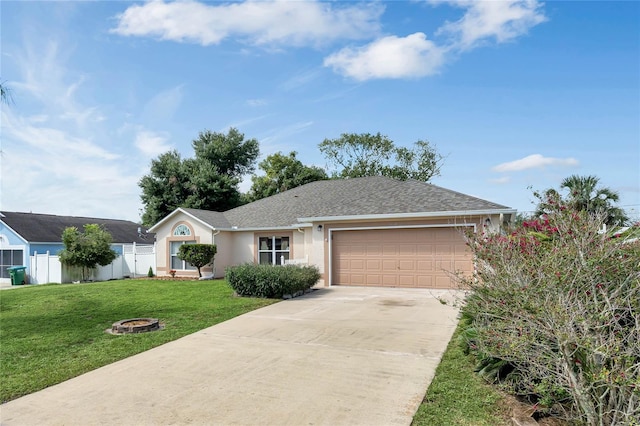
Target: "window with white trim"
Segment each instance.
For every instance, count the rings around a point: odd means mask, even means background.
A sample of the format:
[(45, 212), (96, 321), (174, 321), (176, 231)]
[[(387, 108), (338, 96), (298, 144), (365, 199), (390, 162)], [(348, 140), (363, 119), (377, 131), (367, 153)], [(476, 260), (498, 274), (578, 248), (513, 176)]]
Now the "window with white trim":
[(289, 237), (270, 236), (270, 237), (259, 237), (258, 254), (258, 260), (260, 264), (281, 265), (283, 259), (288, 261), (290, 252)]
[(191, 235), (191, 231), (189, 227), (183, 224), (179, 224), (174, 230), (173, 235), (176, 236), (189, 236)]
[(9, 271), (6, 269), (13, 266), (23, 266), (24, 259), (23, 257), (25, 252), (21, 249), (2, 249), (0, 252), (0, 278), (9, 278), (10, 276)]
[(171, 270), (197, 270), (197, 268), (189, 263), (178, 258), (178, 252), (181, 245), (186, 244), (195, 244), (197, 241), (171, 241), (170, 244)]

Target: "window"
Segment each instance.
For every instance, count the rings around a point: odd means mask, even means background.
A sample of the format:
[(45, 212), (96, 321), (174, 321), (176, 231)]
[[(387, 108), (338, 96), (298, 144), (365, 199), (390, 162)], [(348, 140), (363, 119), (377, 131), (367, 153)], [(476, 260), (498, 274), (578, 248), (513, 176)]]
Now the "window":
[(4, 249), (0, 251), (0, 278), (10, 278), (9, 271), (8, 273), (7, 268), (14, 266), (24, 266), (23, 263), (24, 259), (23, 254), (24, 253), (22, 249), (10, 250), (12, 249)]
[(197, 241), (174, 241), (170, 243), (171, 269), (176, 270), (194, 270), (198, 269), (187, 262), (182, 260), (178, 258), (177, 253), (178, 255), (179, 247), (183, 244), (195, 244)]
[(175, 229), (173, 233), (174, 236), (189, 236), (191, 235), (191, 231), (188, 226), (187, 226), (183, 224), (179, 224)]
[(258, 258), (260, 264), (282, 265), (282, 259), (288, 260), (290, 251), (289, 246), (289, 237), (278, 237), (274, 236), (272, 237), (259, 237)]

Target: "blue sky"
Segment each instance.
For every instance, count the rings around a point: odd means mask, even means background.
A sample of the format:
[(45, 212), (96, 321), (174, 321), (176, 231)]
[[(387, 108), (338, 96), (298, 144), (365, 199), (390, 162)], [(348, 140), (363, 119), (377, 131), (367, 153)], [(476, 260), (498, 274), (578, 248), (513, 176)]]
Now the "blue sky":
[[(381, 132), (400, 145), (411, 146), (416, 140), (428, 140), (446, 158), (440, 174), (431, 183), (526, 211), (535, 209), (533, 191), (559, 186), (562, 179), (573, 174), (599, 176), (601, 184), (620, 192), (622, 205), (633, 217), (640, 217), (640, 3), (632, 1), (431, 1), (357, 2), (271, 1), (252, 2), (110, 2), (1, 2), (1, 79), (11, 89), (14, 103), (2, 106), (0, 134), (2, 143), (0, 210), (139, 220), (141, 207), (138, 179), (148, 172), (151, 159), (174, 148), (187, 158), (192, 155), (191, 141), (204, 129), (222, 132), (233, 126), (260, 143), (262, 157), (278, 152), (296, 151), (302, 163), (327, 166), (317, 147), (321, 141), (344, 133)], [(249, 188), (248, 177), (241, 190)]]

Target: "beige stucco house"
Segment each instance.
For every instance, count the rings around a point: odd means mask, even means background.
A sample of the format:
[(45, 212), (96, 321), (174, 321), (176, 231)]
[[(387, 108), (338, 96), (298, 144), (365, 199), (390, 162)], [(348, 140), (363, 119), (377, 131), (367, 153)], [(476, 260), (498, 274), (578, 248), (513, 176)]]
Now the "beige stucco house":
[(400, 181), (383, 177), (368, 177), (353, 179), (318, 181), (224, 212), (179, 208), (151, 228), (156, 235), (157, 247), (157, 274), (168, 275), (170, 270), (175, 270), (177, 276), (197, 276), (196, 270), (176, 257), (179, 246), (186, 243), (217, 244), (214, 266), (203, 269), (204, 273), (222, 277), (227, 266), (249, 262), (276, 264), (295, 262), (316, 265), (322, 274), (322, 286), (341, 285), (446, 288), (454, 286), (451, 276), (452, 272), (473, 270), (473, 262), (463, 236), (465, 230), (484, 231), (498, 228), (502, 223), (510, 221), (517, 211), (508, 207), (415, 180)]

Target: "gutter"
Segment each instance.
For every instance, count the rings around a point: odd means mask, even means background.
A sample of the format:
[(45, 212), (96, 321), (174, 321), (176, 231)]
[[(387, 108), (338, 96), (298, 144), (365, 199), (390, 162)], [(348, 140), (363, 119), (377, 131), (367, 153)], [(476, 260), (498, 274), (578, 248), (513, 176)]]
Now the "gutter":
[(238, 232), (253, 231), (261, 231), (284, 230), (299, 230), (303, 228), (310, 228), (314, 225), (311, 223), (298, 223), (298, 224), (282, 226), (266, 227), (251, 227), (241, 228), (236, 226), (229, 228), (214, 228), (218, 231)]
[(442, 217), (458, 217), (481, 216), (502, 214), (504, 215), (517, 213), (517, 209), (489, 209), (485, 210), (450, 211), (428, 212), (406, 213), (377, 214), (363, 215), (330, 216), (314, 217), (308, 217), (298, 218), (298, 221), (305, 222), (323, 222), (346, 221), (380, 220), (393, 219), (433, 218)]

